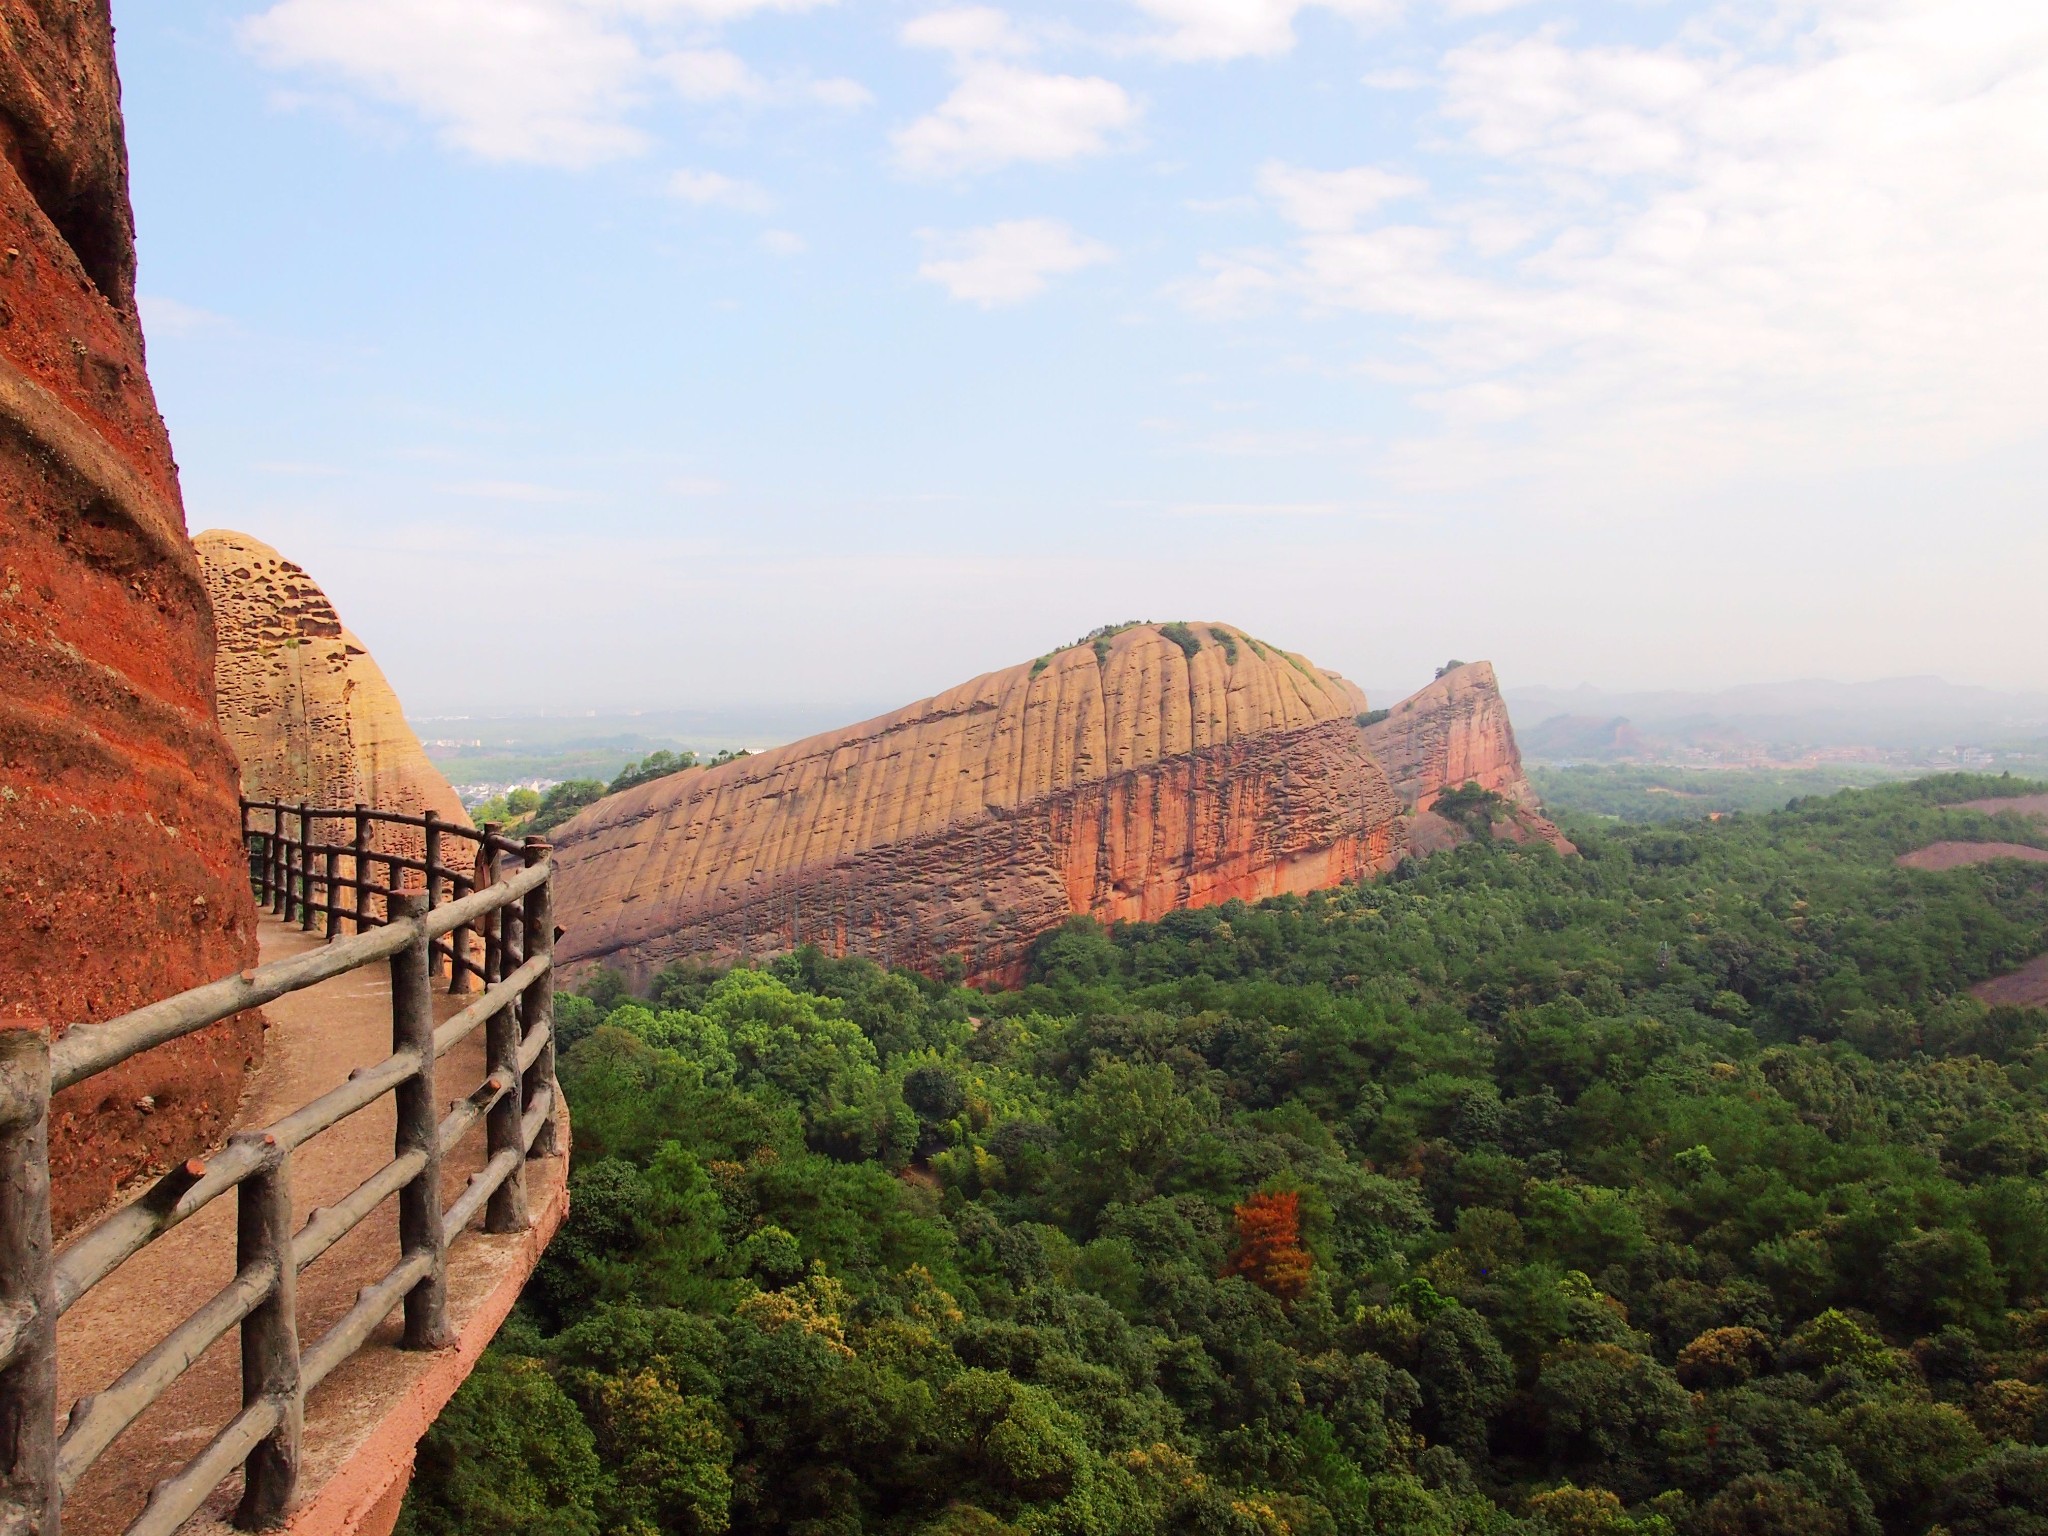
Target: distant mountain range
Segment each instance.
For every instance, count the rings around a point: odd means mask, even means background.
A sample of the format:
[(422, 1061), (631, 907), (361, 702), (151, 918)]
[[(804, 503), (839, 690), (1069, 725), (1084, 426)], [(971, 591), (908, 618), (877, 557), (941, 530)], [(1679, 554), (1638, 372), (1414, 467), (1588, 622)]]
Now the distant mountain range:
[(1507, 690), (1523, 755), (1531, 762), (1687, 763), (1724, 766), (1867, 762), (1909, 767), (1956, 766), (2034, 768), (2048, 761), (2048, 692), (2012, 692), (1950, 683), (1931, 676), (1856, 683), (1807, 680), (1742, 686), (1714, 692), (1658, 691), (1628, 693), (1535, 686)]

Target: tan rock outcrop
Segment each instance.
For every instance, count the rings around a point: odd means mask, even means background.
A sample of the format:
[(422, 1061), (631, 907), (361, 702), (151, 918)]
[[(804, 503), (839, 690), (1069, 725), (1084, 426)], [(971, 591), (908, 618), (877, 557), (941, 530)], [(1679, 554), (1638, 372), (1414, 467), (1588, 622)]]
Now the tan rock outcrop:
[(1513, 809), (1507, 835), (1548, 840), (1564, 851), (1575, 851), (1554, 825), (1541, 815), (1541, 804), (1525, 774), (1506, 705), (1490, 662), (1456, 664), (1365, 729), (1367, 745), (1386, 771), (1411, 814), (1410, 841), (1418, 853), (1433, 851), (1459, 839), (1458, 829), (1430, 812), (1443, 793), (1471, 784), (1500, 795)]
[(806, 943), (931, 968), (956, 955), (976, 980), (1014, 980), (1034, 939), (1075, 912), (1110, 920), (1155, 917), (1175, 908), (1314, 889), (1381, 869), (1399, 857), (1398, 800), (1354, 720), (1367, 703), (1355, 686), (1225, 625), (1139, 626), (974, 680), (878, 719), (714, 768), (693, 769), (604, 799), (556, 831), (564, 960), (612, 964), (640, 977), (681, 956), (733, 957)]
[[(58, 1027), (107, 1018), (254, 963), (254, 916), (239, 839), (235, 765), (213, 717), (211, 612), (186, 528), (172, 451), (148, 381), (133, 292), (135, 247), (108, 7), (61, 0), (0, 0), (0, 658), (0, 1025), (37, 1018)], [(262, 1037), (253, 1012), (148, 1053), (57, 1096), (50, 1131), (54, 1218), (61, 1229), (106, 1200), (130, 1175), (203, 1146), (224, 1131)]]
[[(406, 723), (400, 701), (366, 648), (341, 622), (326, 594), (305, 570), (249, 534), (211, 529), (195, 539), (219, 632), (214, 672), (221, 724), (241, 766), (243, 790), (250, 798), (331, 807), (369, 806), (416, 815), (431, 809), (450, 822), (471, 825), (458, 799)], [(419, 858), (424, 852), (424, 835), (416, 829), (377, 823), (370, 843), (377, 852)], [(317, 835), (345, 843), (347, 829), (319, 822)]]

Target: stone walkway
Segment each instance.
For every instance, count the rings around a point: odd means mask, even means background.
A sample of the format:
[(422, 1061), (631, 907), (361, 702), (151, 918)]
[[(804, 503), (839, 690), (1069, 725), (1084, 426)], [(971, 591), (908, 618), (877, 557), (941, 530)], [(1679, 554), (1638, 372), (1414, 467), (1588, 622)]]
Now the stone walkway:
[[(396, 1506), (417, 1437), (467, 1371), (501, 1320), (566, 1209), (565, 1156), (527, 1164), (534, 1232), (492, 1238), (473, 1226), (450, 1251), (450, 1318), (462, 1341), (453, 1349), (428, 1355), (397, 1350), (397, 1315), (309, 1398), (301, 1492), (289, 1527), (295, 1531), (368, 1532)], [(60, 1403), (107, 1385), (233, 1276), (236, 1200), (227, 1195), (144, 1250), (80, 1300), (60, 1325)], [(269, 1004), (265, 1056), (237, 1125), (265, 1126), (389, 1053), (391, 1033), (387, 968), (380, 962)], [(239, 1349), (232, 1329), (108, 1450), (66, 1502), (64, 1536), (117, 1536), (140, 1511), (154, 1485), (199, 1452), (240, 1407)], [(294, 1156), (295, 1221), (302, 1225), (312, 1207), (333, 1205), (392, 1157), (395, 1110), (389, 1094), (304, 1145)], [(350, 1309), (360, 1288), (383, 1277), (398, 1256), (395, 1197), (300, 1275), (298, 1304), (301, 1349), (307, 1348)], [(480, 1028), (439, 1062), (437, 1092), (444, 1105), (469, 1093), (484, 1077), (484, 1030)], [(452, 1203), (485, 1156), (480, 1122), (445, 1161), (443, 1207)], [(319, 947), (319, 938), (267, 918), (262, 924), (261, 960), (268, 963)], [(240, 1495), (238, 1475), (222, 1488), (187, 1531), (211, 1531)], [(446, 1019), (468, 1000), (442, 995), (436, 1017)]]

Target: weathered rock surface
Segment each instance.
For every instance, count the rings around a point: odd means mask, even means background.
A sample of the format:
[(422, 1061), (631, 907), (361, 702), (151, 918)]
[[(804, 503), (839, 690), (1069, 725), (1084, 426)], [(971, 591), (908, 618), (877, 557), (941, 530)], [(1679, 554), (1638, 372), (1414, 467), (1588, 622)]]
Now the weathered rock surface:
[[(240, 763), (244, 793), (253, 799), (331, 807), (369, 806), (416, 815), (431, 809), (450, 822), (470, 826), (466, 812), (407, 724), (399, 700), (367, 649), (341, 622), (329, 598), (305, 570), (249, 534), (210, 529), (195, 539), (219, 634), (214, 673), (221, 724)], [(377, 822), (370, 843), (377, 852), (420, 858), (425, 848), (420, 830)], [(336, 842), (347, 842), (352, 832), (345, 825), (318, 822), (315, 835)]]
[[(172, 451), (149, 384), (133, 294), (134, 255), (126, 160), (107, 6), (66, 0), (0, 0), (0, 652), (0, 1023), (40, 1018), (60, 1027), (109, 1017), (254, 962), (254, 917), (239, 840), (235, 764), (213, 718), (211, 612), (185, 525)], [(61, 1227), (100, 1204), (130, 1175), (223, 1132), (262, 1036), (253, 1013), (159, 1049), (58, 1096), (51, 1128), (55, 1218)]]
[(1410, 813), (1410, 841), (1418, 853), (1428, 853), (1462, 840), (1462, 830), (1431, 811), (1444, 793), (1471, 784), (1500, 795), (1511, 808), (1512, 820), (1498, 831), (1513, 838), (1547, 840), (1566, 852), (1575, 851), (1554, 825), (1541, 815), (1540, 801), (1526, 777), (1506, 705), (1491, 664), (1483, 661), (1453, 666), (1365, 729), (1366, 742), (1396, 787)]
[(930, 968), (955, 955), (979, 981), (1015, 979), (1032, 940), (1076, 912), (1108, 920), (1150, 918), (1180, 907), (1317, 889), (1381, 869), (1400, 857), (1399, 800), (1354, 719), (1367, 705), (1354, 685), (1222, 625), (1191, 626), (1194, 652), (1147, 624), (981, 678), (877, 719), (714, 768), (692, 770), (604, 799), (556, 832), (564, 961), (608, 963), (642, 977), (673, 958), (771, 952), (802, 942)]

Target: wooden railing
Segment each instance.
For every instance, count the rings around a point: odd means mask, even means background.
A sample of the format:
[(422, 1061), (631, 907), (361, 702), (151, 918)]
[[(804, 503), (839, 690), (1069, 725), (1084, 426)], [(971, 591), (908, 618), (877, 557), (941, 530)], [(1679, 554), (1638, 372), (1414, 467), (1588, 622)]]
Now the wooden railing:
[[(327, 917), (326, 947), (201, 986), (106, 1022), (77, 1025), (54, 1038), (46, 1027), (0, 1030), (0, 1536), (60, 1536), (62, 1502), (92, 1463), (216, 1341), (239, 1327), (243, 1405), (199, 1454), (157, 1487), (126, 1536), (169, 1536), (239, 1467), (245, 1476), (235, 1524), (253, 1530), (280, 1523), (296, 1488), (306, 1398), (402, 1303), (404, 1348), (431, 1349), (449, 1344), (445, 1251), (481, 1212), (488, 1233), (527, 1229), (526, 1160), (554, 1152), (552, 861), (547, 844), (356, 807), (348, 811), (245, 804), (253, 888), (261, 901), (310, 927), (315, 913)], [(47, 1146), (49, 1096), (147, 1050), (314, 984), (381, 961), (390, 967), (392, 1052), (357, 1067), (346, 1081), (262, 1129), (237, 1132), (217, 1154), (184, 1162), (127, 1205), (53, 1251)], [(57, 1407), (57, 1323), (86, 1293), (157, 1238), (231, 1190), (237, 1197), (236, 1275), (108, 1386), (76, 1403), (60, 1428)], [(296, 1316), (297, 1276), (393, 1195), (398, 1199), (398, 1260), (323, 1337), (301, 1349)], [(313, 1137), (390, 1094), (397, 1100), (393, 1157), (346, 1196), (293, 1229), (292, 1156)], [(486, 1028), (486, 1077), (442, 1117), (435, 1063), (481, 1026)], [(452, 1206), (441, 1208), (442, 1160), (481, 1120), (488, 1159)], [(516, 852), (521, 867), (477, 888), (476, 873), (440, 866), (441, 837), (449, 833), (495, 856)], [(370, 851), (366, 828), (380, 821), (424, 827), (429, 857), (417, 860)], [(432, 1004), (437, 954), (458, 984), (474, 973), (483, 993), (437, 1028)], [(352, 843), (340, 849), (304, 835), (323, 818), (352, 823)], [(461, 934), (483, 935), (484, 960), (470, 961)], [(351, 856), (347, 878), (338, 877), (338, 853)]]
[[(249, 856), (251, 884), (260, 905), (311, 932), (322, 924), (330, 941), (347, 929), (356, 933), (389, 921), (389, 895), (408, 886), (407, 874), (417, 874), (429, 910), (477, 890), (477, 858), (452, 866), (442, 859), (452, 840), (491, 863), (504, 856), (524, 859), (526, 845), (500, 836), (498, 824), (488, 822), (480, 831), (445, 819), (430, 809), (418, 815), (376, 810), (362, 804), (343, 810), (244, 799), (241, 811), (243, 840)], [(433, 960), (448, 969), (450, 991), (463, 991), (471, 978), (482, 978), (489, 962), (471, 958), (471, 925), (466, 924), (433, 941)], [(383, 825), (420, 830), (423, 858), (375, 849), (375, 829)], [(350, 833), (346, 842), (323, 841), (316, 835), (324, 825), (342, 824)]]

